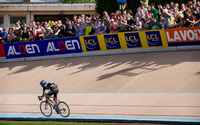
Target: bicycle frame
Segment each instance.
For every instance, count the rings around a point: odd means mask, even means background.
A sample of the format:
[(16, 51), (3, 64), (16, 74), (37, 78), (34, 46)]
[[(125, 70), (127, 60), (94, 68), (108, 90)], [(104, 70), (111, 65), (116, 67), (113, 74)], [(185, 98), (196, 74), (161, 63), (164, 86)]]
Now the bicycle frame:
[[(58, 106), (54, 106), (53, 102), (52, 102), (47, 99), (44, 101), (41, 100), (43, 99), (39, 96), (38, 95), (38, 99), (43, 102), (40, 103), (40, 109), (43, 115), (47, 116), (48, 117), (52, 115), (52, 107), (56, 112), (56, 113), (61, 115), (63, 117), (68, 117), (70, 113), (70, 110), (68, 105), (63, 101), (60, 101), (57, 97), (57, 102), (58, 100), (57, 105)], [(50, 106), (50, 110), (51, 110), (49, 115), (47, 115), (44, 113), (42, 107), (41, 109), (41, 104), (45, 104), (45, 106), (44, 110), (48, 109), (49, 105)], [(49, 97), (52, 98), (54, 97)], [(61, 108), (60, 106), (61, 104)]]

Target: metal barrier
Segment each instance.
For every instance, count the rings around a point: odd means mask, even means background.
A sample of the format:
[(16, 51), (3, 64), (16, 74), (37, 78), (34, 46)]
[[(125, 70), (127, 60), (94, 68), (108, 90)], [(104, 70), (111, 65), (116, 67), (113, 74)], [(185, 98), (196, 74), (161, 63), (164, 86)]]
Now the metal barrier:
[(192, 25), (195, 27), (200, 27), (200, 22), (197, 22)]

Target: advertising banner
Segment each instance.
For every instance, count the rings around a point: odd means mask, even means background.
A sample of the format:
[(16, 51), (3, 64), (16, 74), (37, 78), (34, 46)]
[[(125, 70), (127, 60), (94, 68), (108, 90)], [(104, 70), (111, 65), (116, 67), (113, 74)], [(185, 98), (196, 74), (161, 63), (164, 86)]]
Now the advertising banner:
[(165, 32), (167, 40), (169, 46), (174, 46), (189, 45), (200, 45), (200, 27), (191, 27), (189, 28), (180, 28), (170, 29), (166, 29)]
[(100, 50), (100, 47), (97, 36), (89, 36), (91, 37), (86, 37), (82, 38), (84, 39), (84, 44), (86, 48), (87, 51), (95, 51)]
[(83, 52), (82, 49), (80, 42), (79, 37), (70, 37), (72, 38), (68, 38), (54, 39), (41, 41), (29, 42), (24, 42), (5, 44), (3, 45), (4, 47), (5, 52), (6, 56), (7, 59), (14, 58), (26, 57), (41, 56), (51, 55), (60, 54), (78, 53), (82, 53)]
[(4, 49), (3, 44), (0, 44), (0, 57), (5, 57), (5, 53)]
[(149, 47), (156, 46), (163, 46), (161, 36), (159, 31), (148, 31), (150, 32), (145, 32), (146, 36), (146, 39), (148, 43)]
[(142, 47), (141, 40), (140, 39), (139, 32), (135, 32), (137, 33), (124, 33), (126, 43), (128, 48)]
[(104, 41), (108, 50), (113, 49), (121, 49), (120, 43), (119, 39), (118, 34), (110, 34), (108, 35), (104, 35)]

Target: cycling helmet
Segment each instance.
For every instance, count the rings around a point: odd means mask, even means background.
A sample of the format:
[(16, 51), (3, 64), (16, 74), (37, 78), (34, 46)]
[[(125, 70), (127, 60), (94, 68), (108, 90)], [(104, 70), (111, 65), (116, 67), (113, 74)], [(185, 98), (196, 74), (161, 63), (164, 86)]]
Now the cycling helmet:
[(46, 83), (45, 79), (44, 81), (43, 79), (40, 83), (41, 86), (43, 83)]

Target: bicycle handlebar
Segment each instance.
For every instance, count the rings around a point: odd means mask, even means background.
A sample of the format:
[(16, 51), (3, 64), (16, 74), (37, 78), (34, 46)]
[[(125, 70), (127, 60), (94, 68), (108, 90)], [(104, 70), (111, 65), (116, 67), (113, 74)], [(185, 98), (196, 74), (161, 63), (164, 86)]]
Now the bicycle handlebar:
[(38, 96), (38, 98), (41, 102), (42, 99), (41, 96)]

